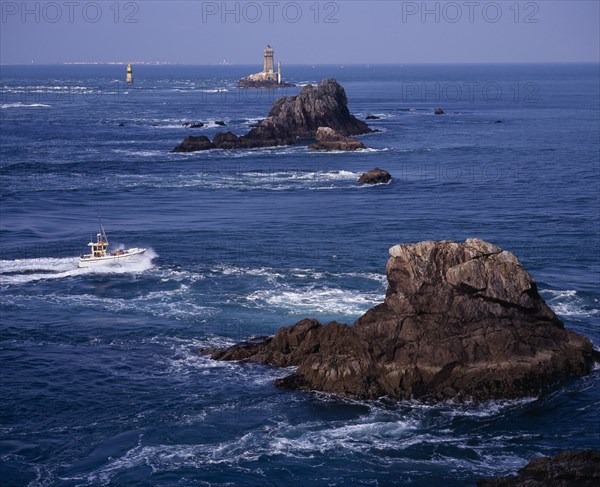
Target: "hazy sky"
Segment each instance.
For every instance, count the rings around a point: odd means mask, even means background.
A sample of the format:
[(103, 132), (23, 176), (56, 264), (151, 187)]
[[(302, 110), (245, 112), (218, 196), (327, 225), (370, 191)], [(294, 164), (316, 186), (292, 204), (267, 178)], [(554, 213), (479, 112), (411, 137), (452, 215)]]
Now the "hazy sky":
[(364, 63), (426, 63), (600, 61), (600, 0), (478, 1), (371, 1), (367, 0), (307, 1), (113, 1), (1, 1), (0, 62), (4, 64), (21, 63), (57, 63), (79, 61), (161, 61), (195, 64), (211, 64), (226, 60), (233, 64), (261, 64), (263, 47), (268, 43), (276, 47), (276, 58), (289, 64)]

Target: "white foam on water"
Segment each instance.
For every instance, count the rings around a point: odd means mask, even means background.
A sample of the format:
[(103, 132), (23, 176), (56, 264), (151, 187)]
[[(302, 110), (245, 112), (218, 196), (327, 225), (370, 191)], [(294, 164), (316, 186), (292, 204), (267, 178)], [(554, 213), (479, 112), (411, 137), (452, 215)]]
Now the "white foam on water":
[(586, 303), (583, 296), (576, 290), (545, 290), (540, 293), (546, 297), (546, 302), (558, 316), (579, 318), (592, 317), (600, 315), (600, 307), (598, 302), (592, 303)]
[(285, 277), (284, 274), (276, 272), (272, 269), (267, 267), (254, 268), (238, 266), (229, 264), (221, 263), (210, 268), (211, 272), (218, 273), (227, 276), (262, 276), (266, 277), (270, 280), (274, 280)]
[(254, 306), (265, 308), (270, 308), (274, 307), (286, 310), (290, 314), (320, 313), (327, 314), (360, 315), (375, 305), (383, 302), (384, 294), (377, 292), (361, 292), (356, 290), (326, 287), (308, 286), (304, 288), (293, 288), (287, 285), (283, 285), (276, 288), (256, 291), (245, 298)]
[(18, 103), (14, 103), (0, 104), (0, 108), (2, 109), (13, 108), (25, 108), (46, 107), (51, 107), (51, 105), (47, 104), (38, 103), (34, 103), (26, 104), (28, 103), (16, 102)]
[(89, 294), (64, 294), (24, 295), (15, 296), (10, 294), (2, 297), (3, 304), (15, 304), (26, 306), (28, 301), (42, 301), (50, 305), (54, 305), (72, 309), (78, 308), (105, 311), (112, 313), (134, 313), (140, 315), (171, 319), (181, 321), (197, 322), (203, 320), (214, 313), (214, 308), (197, 303), (197, 297), (186, 284), (181, 284), (175, 289), (150, 292), (136, 296), (119, 298), (100, 296)]

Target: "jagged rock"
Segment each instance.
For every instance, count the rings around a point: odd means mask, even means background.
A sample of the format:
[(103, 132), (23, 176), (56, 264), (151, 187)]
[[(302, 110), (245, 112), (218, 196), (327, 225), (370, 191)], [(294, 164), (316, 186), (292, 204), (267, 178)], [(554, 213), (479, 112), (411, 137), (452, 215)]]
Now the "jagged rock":
[(381, 117), (374, 115), (368, 114), (370, 115), (367, 115), (365, 119), (368, 120), (379, 120)]
[(321, 151), (332, 151), (336, 150), (341, 151), (352, 151), (365, 148), (364, 144), (355, 138), (342, 135), (328, 127), (319, 127), (316, 133), (317, 143), (310, 145), (309, 149)]
[(541, 457), (533, 459), (524, 467), (519, 470), (517, 476), (488, 479), (482, 479), (477, 482), (478, 487), (595, 487), (600, 485), (600, 452), (592, 450), (584, 451), (564, 451), (553, 457)]
[(223, 121), (219, 121), (221, 120), (217, 121), (214, 121), (215, 125), (221, 126), (225, 126), (227, 124)]
[(245, 360), (276, 365), (298, 365), (296, 373), (276, 383), (297, 389), (319, 390), (357, 398), (374, 398), (385, 396), (401, 399), (440, 400), (480, 400), (524, 397), (538, 394), (542, 388), (568, 377), (589, 373), (595, 360), (600, 358), (588, 339), (568, 330), (539, 295), (535, 283), (514, 255), (482, 240), (468, 239), (464, 243), (428, 241), (391, 247), (386, 271), (389, 284), (384, 302), (369, 310), (350, 327), (334, 322), (322, 326), (314, 320), (304, 320), (288, 328), (281, 328), (275, 336), (226, 350), (210, 351), (213, 358), (223, 360)]
[(189, 128), (202, 128), (204, 125), (204, 123), (200, 122), (185, 122), (181, 125), (184, 127)]
[(319, 127), (330, 127), (344, 136), (366, 134), (371, 131), (366, 123), (355, 118), (350, 112), (347, 106), (348, 102), (344, 88), (334, 79), (328, 78), (320, 82), (317, 86), (311, 85), (305, 86), (298, 95), (285, 97), (276, 100), (269, 114), (269, 118), (277, 125), (282, 127), (294, 137), (315, 137)]
[[(239, 137), (236, 147), (227, 148), (242, 148), (265, 147), (294, 144), (301, 137), (315, 137), (319, 127), (328, 127), (345, 136), (364, 134), (372, 131), (365, 122), (358, 120), (349, 112), (345, 91), (337, 81), (330, 78), (322, 81), (316, 86), (309, 85), (304, 87), (298, 95), (279, 98), (275, 102), (269, 113), (268, 117), (246, 134)], [(220, 145), (215, 138), (215, 145)]]
[(216, 146), (211, 142), (209, 138), (205, 136), (187, 136), (181, 143), (172, 150), (172, 152), (191, 152), (212, 149)]
[(434, 110), (434, 114), (437, 115), (441, 115), (445, 114), (444, 110), (441, 108), (437, 108)]
[(386, 171), (376, 167), (364, 173), (359, 177), (358, 182), (359, 185), (370, 184), (372, 185), (377, 184), (387, 183), (392, 180), (392, 176)]

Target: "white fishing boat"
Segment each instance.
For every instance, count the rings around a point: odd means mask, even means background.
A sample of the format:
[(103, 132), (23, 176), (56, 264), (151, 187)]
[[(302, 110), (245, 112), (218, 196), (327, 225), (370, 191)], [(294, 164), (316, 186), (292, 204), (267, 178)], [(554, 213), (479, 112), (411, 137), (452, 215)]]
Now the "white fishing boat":
[(79, 259), (78, 266), (80, 268), (90, 267), (99, 265), (122, 264), (132, 261), (146, 252), (146, 248), (128, 248), (130, 249), (120, 248), (113, 251), (109, 251), (109, 242), (102, 224), (100, 224), (100, 230), (96, 237), (96, 241), (90, 241), (87, 246), (91, 248), (91, 253), (82, 255)]

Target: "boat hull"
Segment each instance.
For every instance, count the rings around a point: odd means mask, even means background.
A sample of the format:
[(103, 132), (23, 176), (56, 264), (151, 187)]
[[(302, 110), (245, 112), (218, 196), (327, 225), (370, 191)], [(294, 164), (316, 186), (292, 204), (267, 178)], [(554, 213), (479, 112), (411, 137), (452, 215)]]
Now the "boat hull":
[(135, 258), (144, 254), (146, 250), (145, 248), (133, 248), (117, 255), (109, 255), (102, 257), (80, 257), (78, 264), (78, 268), (84, 268), (108, 265), (121, 265), (135, 261)]

